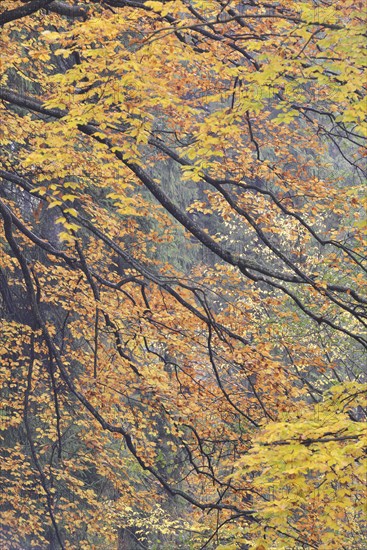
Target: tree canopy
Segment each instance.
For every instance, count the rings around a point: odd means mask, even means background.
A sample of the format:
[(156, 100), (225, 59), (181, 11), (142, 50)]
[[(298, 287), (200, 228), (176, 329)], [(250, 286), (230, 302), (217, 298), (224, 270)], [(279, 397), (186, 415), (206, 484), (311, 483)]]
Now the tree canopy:
[(1, 548), (132, 549), (356, 549), (366, 549), (367, 343), (365, 146), (366, 142), (366, 51), (364, 5), (360, 0), (277, 0), (106, 0), (81, 2), (4, 0), (1, 4), (0, 171), (0, 371), (2, 466)]

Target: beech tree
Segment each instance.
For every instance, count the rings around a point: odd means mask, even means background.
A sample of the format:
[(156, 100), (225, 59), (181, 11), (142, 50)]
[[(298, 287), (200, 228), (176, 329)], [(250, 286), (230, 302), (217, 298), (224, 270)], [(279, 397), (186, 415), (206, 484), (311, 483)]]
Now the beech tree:
[(364, 5), (359, 1), (165, 0), (107, 0), (70, 3), (57, 0), (2, 1), (0, 15), (2, 58), (1, 72), (0, 269), (0, 379), (3, 462), (3, 485), (0, 542), (2, 549), (41, 548), (170, 548), (264, 549), (273, 548), (362, 549), (366, 547), (366, 352), (366, 193), (364, 183), (366, 81)]

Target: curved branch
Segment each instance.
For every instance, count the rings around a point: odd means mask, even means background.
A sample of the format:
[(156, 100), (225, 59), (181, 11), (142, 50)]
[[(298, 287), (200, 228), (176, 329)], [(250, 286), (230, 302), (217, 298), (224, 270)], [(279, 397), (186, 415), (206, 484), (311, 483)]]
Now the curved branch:
[(0, 14), (0, 26), (2, 26), (9, 22), (21, 19), (38, 11), (43, 8), (48, 7), (55, 0), (33, 0), (21, 6), (12, 10), (7, 10)]

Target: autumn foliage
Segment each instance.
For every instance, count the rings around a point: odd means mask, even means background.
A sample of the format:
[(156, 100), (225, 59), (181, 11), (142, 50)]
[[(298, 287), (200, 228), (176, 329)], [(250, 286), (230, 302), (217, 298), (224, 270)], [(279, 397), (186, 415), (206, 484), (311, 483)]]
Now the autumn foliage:
[(32, 548), (93, 549), (277, 549), (364, 550), (367, 546), (366, 501), (367, 395), (366, 193), (364, 176), (366, 91), (366, 45), (362, 1), (153, 0), (1, 1), (0, 146), (0, 370), (2, 473), (0, 547), (5, 550)]

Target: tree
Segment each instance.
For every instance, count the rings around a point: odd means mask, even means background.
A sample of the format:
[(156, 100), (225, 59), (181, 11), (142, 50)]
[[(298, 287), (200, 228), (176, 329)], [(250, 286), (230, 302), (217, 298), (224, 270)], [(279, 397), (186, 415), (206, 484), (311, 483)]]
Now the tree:
[(365, 548), (367, 526), (363, 517), (366, 453), (366, 395), (365, 192), (363, 180), (365, 132), (364, 27), (361, 2), (284, 2), (201, 0), (107, 0), (79, 5), (34, 0), (25, 3), (3, 2), (1, 15), (3, 59), (0, 94), (2, 159), (0, 197), (1, 382), (4, 455), (4, 487), (1, 540), (2, 548), (136, 548), (144, 544), (151, 548)]

